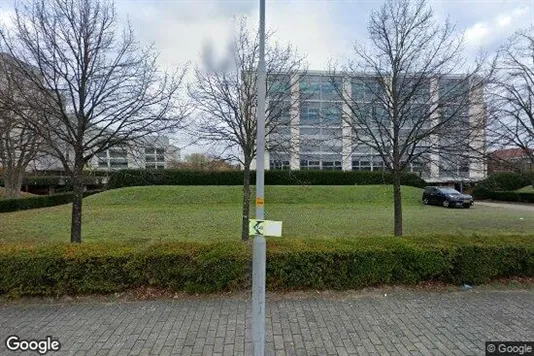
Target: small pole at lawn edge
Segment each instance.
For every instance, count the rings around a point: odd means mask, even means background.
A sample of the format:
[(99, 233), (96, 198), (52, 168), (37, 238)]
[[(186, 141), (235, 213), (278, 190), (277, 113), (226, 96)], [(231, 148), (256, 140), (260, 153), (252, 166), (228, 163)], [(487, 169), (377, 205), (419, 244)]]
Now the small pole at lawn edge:
[[(258, 90), (257, 121), (256, 188), (256, 219), (260, 220), (264, 220), (264, 209), (263, 205), (264, 197), (264, 163), (265, 117), (266, 83), (265, 48), (265, 0), (260, 0), (259, 43), (259, 54), (257, 86)], [(253, 352), (254, 356), (264, 356), (265, 344), (265, 290), (266, 268), (266, 242), (263, 235), (255, 235), (253, 245), (253, 284), (252, 307), (252, 324)]]

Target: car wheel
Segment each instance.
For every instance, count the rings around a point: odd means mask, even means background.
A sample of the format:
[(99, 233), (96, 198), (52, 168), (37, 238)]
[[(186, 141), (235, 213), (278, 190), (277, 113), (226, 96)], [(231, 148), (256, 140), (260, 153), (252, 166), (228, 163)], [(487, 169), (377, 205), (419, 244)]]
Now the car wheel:
[(472, 206), (469, 204), (465, 204), (464, 206), (463, 204), (463, 208), (468, 209)]
[(448, 200), (444, 200), (442, 204), (443, 204), (444, 207), (449, 208), (450, 206), (450, 202)]
[(430, 204), (429, 203), (429, 202), (428, 198), (424, 198), (423, 200), (423, 204), (426, 205)]

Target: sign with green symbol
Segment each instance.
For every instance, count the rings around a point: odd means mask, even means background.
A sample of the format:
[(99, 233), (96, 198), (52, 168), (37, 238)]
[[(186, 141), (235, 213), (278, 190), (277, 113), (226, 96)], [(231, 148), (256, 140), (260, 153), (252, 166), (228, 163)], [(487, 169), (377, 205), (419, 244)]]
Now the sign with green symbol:
[(282, 231), (282, 221), (277, 221), (263, 220), (249, 219), (249, 235), (259, 235), (268, 236), (281, 237)]

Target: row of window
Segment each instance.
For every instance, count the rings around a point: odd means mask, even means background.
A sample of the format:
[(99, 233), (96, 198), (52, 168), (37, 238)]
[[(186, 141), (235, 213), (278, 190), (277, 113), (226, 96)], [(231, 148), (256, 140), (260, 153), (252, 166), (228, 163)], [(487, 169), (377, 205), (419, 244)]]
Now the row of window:
[[(338, 160), (310, 159), (300, 160), (300, 170), (342, 170), (342, 162)], [(351, 167), (353, 171), (384, 171), (386, 168), (385, 163), (377, 157), (363, 157), (352, 161)], [(439, 166), (439, 172), (440, 176), (444, 176), (461, 177), (465, 178), (469, 177), (469, 164), (465, 162), (453, 167), (451, 166)], [(410, 164), (407, 170), (410, 172), (418, 174), (424, 177), (430, 176), (430, 163), (419, 163), (415, 162)], [(290, 170), (290, 161), (274, 159), (270, 161), (270, 170)]]
[[(114, 147), (97, 154), (98, 166), (99, 168), (122, 169), (128, 168), (128, 153), (126, 149), (118, 147)], [(162, 148), (148, 147), (144, 149), (145, 155), (145, 167), (149, 169), (165, 169), (165, 150)]]
[[(320, 160), (300, 160), (300, 170), (342, 170), (342, 161)], [(353, 160), (351, 167), (353, 171), (384, 171), (386, 168), (384, 162), (365, 160)], [(270, 169), (275, 170), (290, 170), (290, 161), (274, 160), (270, 160)], [(411, 164), (409, 170), (410, 172), (419, 173), (424, 176), (430, 174), (430, 168), (428, 164), (425, 165)]]
[[(300, 80), (299, 85), (299, 90), (303, 100), (339, 100), (339, 97), (343, 90), (343, 79), (339, 77), (335, 79), (325, 75), (309, 75)], [(350, 85), (352, 96), (356, 101), (367, 102), (375, 101), (382, 96), (385, 91), (385, 86), (392, 84), (376, 78), (368, 77), (351, 78)], [(414, 101), (422, 102), (426, 102), (430, 99), (431, 87), (431, 80), (419, 77), (397, 78), (397, 90), (401, 95), (413, 98)], [(438, 88), (440, 96), (448, 98), (455, 98), (465, 96), (469, 89), (466, 81), (460, 78), (444, 78), (439, 80), (439, 84)], [(289, 78), (280, 76), (269, 81), (268, 94), (274, 95), (280, 93), (289, 93), (291, 89)]]

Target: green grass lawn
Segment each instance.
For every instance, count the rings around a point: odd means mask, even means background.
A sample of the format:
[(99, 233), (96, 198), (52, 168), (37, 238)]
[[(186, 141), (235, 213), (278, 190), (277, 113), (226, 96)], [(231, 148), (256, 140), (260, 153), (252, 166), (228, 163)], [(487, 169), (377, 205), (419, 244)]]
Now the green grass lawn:
[(532, 185), (530, 185), (525, 187), (524, 187), (520, 189), (516, 190), (517, 192), (532, 193), (534, 194), (534, 189)]
[[(127, 240), (138, 243), (163, 240), (183, 240), (196, 241), (210, 239), (240, 239), (242, 188), (237, 186), (153, 186), (117, 189), (90, 196), (84, 200), (83, 241), (88, 242)], [(392, 235), (393, 223), (392, 190), (390, 186), (267, 186), (265, 196), (266, 219), (283, 221), (283, 236), (288, 237), (319, 238), (359, 238)], [(534, 230), (534, 217), (532, 213), (478, 206), (468, 209), (449, 209), (433, 206), (423, 206), (421, 201), (422, 189), (403, 187), (404, 231), (407, 236), (426, 235), (521, 234), (532, 234)], [(70, 219), (70, 205), (0, 214), (0, 242), (11, 242), (20, 241), (33, 243), (61, 241), (69, 241)]]

